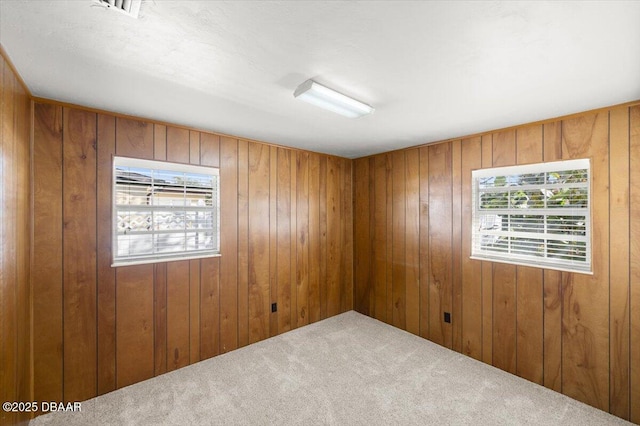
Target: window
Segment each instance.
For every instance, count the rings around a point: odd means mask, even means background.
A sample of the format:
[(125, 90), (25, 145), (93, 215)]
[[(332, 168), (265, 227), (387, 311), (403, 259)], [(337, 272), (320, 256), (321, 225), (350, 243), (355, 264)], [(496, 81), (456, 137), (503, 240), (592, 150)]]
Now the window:
[(217, 168), (213, 168), (119, 157), (114, 157), (113, 168), (113, 266), (125, 265), (214, 256), (219, 255), (219, 174)]
[(471, 258), (486, 260), (578, 272), (591, 273), (590, 206), (590, 163), (588, 159), (583, 159), (518, 166), (476, 170), (472, 172), (473, 225)]

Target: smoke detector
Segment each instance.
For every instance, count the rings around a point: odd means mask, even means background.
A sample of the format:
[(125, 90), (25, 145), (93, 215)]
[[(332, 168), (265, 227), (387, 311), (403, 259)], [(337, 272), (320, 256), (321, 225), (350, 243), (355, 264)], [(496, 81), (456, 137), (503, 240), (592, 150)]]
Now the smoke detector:
[(134, 18), (138, 18), (138, 16), (142, 0), (96, 0), (98, 4), (108, 9), (115, 10)]

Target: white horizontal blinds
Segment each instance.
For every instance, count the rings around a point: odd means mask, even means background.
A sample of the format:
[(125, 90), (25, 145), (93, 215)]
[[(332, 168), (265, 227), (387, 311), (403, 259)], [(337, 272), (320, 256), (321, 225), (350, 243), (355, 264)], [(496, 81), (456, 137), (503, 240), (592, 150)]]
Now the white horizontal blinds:
[(217, 169), (161, 162), (114, 157), (114, 264), (173, 259), (219, 254), (219, 177)]
[(568, 161), (479, 170), (473, 172), (473, 198), (474, 202), (473, 217), (472, 257), (567, 270), (586, 272), (591, 271), (590, 218), (589, 193), (590, 183), (589, 160), (572, 160)]

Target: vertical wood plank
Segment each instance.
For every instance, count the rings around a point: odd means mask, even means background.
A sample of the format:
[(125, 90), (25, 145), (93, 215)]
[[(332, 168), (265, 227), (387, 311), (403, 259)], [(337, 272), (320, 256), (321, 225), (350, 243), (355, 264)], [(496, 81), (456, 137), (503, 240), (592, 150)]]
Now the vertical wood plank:
[(462, 260), (461, 267), (463, 316), (462, 321), (462, 353), (478, 360), (482, 360), (483, 315), (482, 272), (482, 262), (470, 259), (471, 253), (472, 213), (472, 171), (481, 168), (482, 162), (482, 141), (481, 137), (466, 139), (462, 141), (462, 156), (461, 160), (462, 176), (462, 191), (461, 195), (462, 215)]
[(375, 295), (374, 314), (376, 319), (383, 321), (387, 320), (386, 304), (387, 296), (387, 233), (386, 170), (386, 155), (379, 155), (375, 157), (374, 180), (375, 187), (374, 200), (374, 210), (373, 260), (372, 281)]
[(629, 287), (629, 183), (629, 167), (630, 163), (629, 140), (629, 108), (618, 108), (610, 111), (609, 157), (610, 161), (610, 190), (609, 194), (610, 212), (610, 246), (609, 250), (610, 266), (610, 332), (610, 364), (609, 368), (610, 382), (610, 413), (625, 419), (629, 419), (630, 411), (629, 375), (630, 364)]
[(116, 117), (116, 155), (144, 159), (154, 159), (154, 129), (153, 125), (143, 121), (124, 118), (122, 117)]
[(392, 167), (392, 191), (391, 195), (392, 209), (392, 256), (391, 260), (392, 266), (392, 290), (391, 294), (392, 302), (392, 311), (391, 324), (402, 329), (406, 329), (406, 255), (405, 232), (406, 196), (406, 192), (405, 183), (406, 179), (405, 172), (405, 150), (396, 151), (391, 155)]
[(81, 401), (97, 395), (97, 339), (96, 328), (97, 318), (96, 295), (96, 160), (96, 114), (74, 109), (65, 108), (63, 114), (63, 265), (64, 288), (63, 309), (64, 339), (64, 355), (63, 372), (65, 401)]
[(248, 305), (249, 289), (249, 180), (249, 161), (248, 142), (244, 140), (238, 140), (238, 167), (237, 178), (238, 182), (237, 197), (238, 209), (237, 207), (238, 227), (238, 265), (237, 279), (238, 293), (237, 305), (238, 313), (238, 343), (239, 347), (246, 346), (249, 342), (249, 309)]
[[(562, 273), (558, 271), (544, 270), (544, 277), (544, 343), (543, 356), (544, 386), (558, 392), (562, 392)], [(562, 145), (561, 140), (562, 122), (557, 122), (544, 124), (544, 144), (543, 153), (545, 162), (561, 160), (562, 156)]]
[(249, 336), (248, 343), (253, 343), (269, 337), (269, 303), (270, 299), (269, 278), (269, 181), (270, 151), (267, 145), (250, 142), (248, 147), (249, 155), (249, 234), (249, 254), (248, 259), (249, 273), (248, 294)]
[(166, 160), (167, 152), (167, 146), (166, 141), (167, 135), (166, 126), (159, 124), (153, 124), (153, 142), (154, 146), (153, 151), (153, 158), (156, 160)]
[(111, 267), (112, 253), (112, 157), (115, 153), (115, 117), (98, 114), (97, 121), (97, 250), (97, 320), (98, 324), (97, 335), (97, 394), (101, 395), (116, 389), (116, 296), (115, 269)]
[(342, 170), (341, 189), (341, 204), (342, 208), (340, 221), (342, 225), (341, 234), (342, 243), (341, 276), (341, 312), (345, 312), (354, 308), (354, 286), (353, 275), (354, 269), (353, 258), (354, 254), (353, 231), (353, 216), (352, 161), (347, 159), (341, 159)]
[(204, 166), (215, 167), (220, 167), (220, 136), (214, 134), (206, 133), (200, 133), (200, 164)]
[(187, 161), (191, 164), (198, 165), (200, 164), (200, 132), (189, 130), (189, 161)]
[(386, 203), (385, 201), (386, 211), (386, 265), (386, 297), (385, 301), (386, 307), (386, 321), (389, 325), (393, 323), (393, 235), (393, 169), (393, 159), (391, 154), (385, 154), (385, 173), (386, 177), (385, 181), (386, 185), (385, 191)]
[[(270, 258), (269, 269), (269, 283), (270, 293), (269, 304), (273, 303), (277, 303), (278, 296), (277, 273), (277, 187), (277, 180), (278, 172), (277, 167), (278, 157), (277, 155), (278, 151), (277, 147), (270, 147), (269, 186), (269, 254)], [(274, 336), (278, 334), (278, 312), (272, 312), (269, 314), (270, 322), (270, 336)]]
[(609, 195), (608, 114), (603, 112), (598, 114), (588, 114), (563, 121), (562, 140), (563, 159), (591, 158), (591, 175), (592, 241), (599, 242), (592, 246), (592, 261), (593, 275), (577, 274), (563, 274), (564, 315), (563, 320), (563, 392), (567, 395), (608, 412), (609, 406), (609, 258), (607, 247), (609, 247)]
[[(493, 365), (515, 375), (517, 358), (516, 347), (516, 319), (517, 315), (516, 296), (516, 269), (514, 265), (496, 263), (493, 267)], [(514, 165), (516, 161), (516, 137), (514, 129), (493, 134), (493, 167)]]
[(154, 357), (154, 335), (153, 316), (154, 308), (153, 304), (154, 286), (153, 264), (122, 267), (116, 268), (117, 282), (116, 305), (116, 337), (117, 388), (121, 388), (153, 377), (155, 368)]
[(336, 266), (340, 264), (340, 214), (341, 209), (340, 188), (338, 159), (330, 156), (327, 160), (327, 317), (331, 317), (340, 313), (340, 269)]
[(429, 204), (429, 147), (422, 147), (419, 150), (420, 201), (419, 239), (420, 263), (419, 277), (420, 287), (420, 336), (424, 338), (429, 338), (430, 328), (430, 267), (431, 261), (430, 257), (429, 212), (430, 211)]
[(355, 189), (354, 193), (355, 211), (358, 217), (354, 218), (355, 236), (355, 302), (354, 309), (359, 312), (365, 315), (369, 315), (373, 313), (369, 305), (370, 292), (373, 292), (369, 278), (370, 257), (368, 253), (372, 252), (370, 231), (369, 208), (370, 203), (369, 196), (369, 158), (354, 160)]
[(319, 173), (320, 179), (319, 202), (320, 236), (320, 263), (319, 267), (320, 285), (320, 318), (323, 319), (327, 318), (327, 271), (328, 267), (327, 260), (327, 156), (320, 156)]
[(219, 283), (220, 279), (220, 258), (202, 258), (200, 271), (201, 283), (200, 310), (201, 314), (200, 323), (200, 359), (206, 359), (218, 355), (220, 350), (220, 331), (219, 327), (220, 309)]
[(33, 321), (33, 341), (34, 363), (33, 367), (34, 389), (34, 398), (38, 401), (62, 401), (63, 395), (63, 320), (62, 233), (63, 220), (62, 203), (62, 107), (46, 104), (35, 103), (34, 107), (33, 154), (33, 228), (32, 265)]
[(154, 374), (156, 376), (167, 372), (167, 355), (168, 351), (167, 344), (167, 263), (163, 262), (154, 264), (154, 276), (153, 280), (154, 290), (153, 300), (154, 306)]
[[(488, 364), (493, 364), (493, 263), (484, 261), (482, 264), (482, 361)], [(482, 136), (481, 143), (482, 154), (481, 162), (483, 168), (490, 168), (493, 164), (493, 134)]]
[(461, 258), (462, 254), (461, 235), (461, 213), (461, 193), (462, 189), (461, 174), (462, 173), (461, 166), (462, 157), (461, 150), (461, 140), (452, 141), (452, 206), (451, 210), (452, 218), (452, 306), (451, 316), (452, 326), (452, 349), (458, 352), (462, 352), (462, 318), (463, 314), (462, 299), (462, 285)]
[[(419, 276), (420, 254), (419, 250), (420, 230), (419, 198), (420, 194), (420, 158), (418, 148), (406, 151), (406, 200), (405, 223), (406, 263), (406, 331), (416, 335), (420, 335), (420, 285)], [(363, 208), (357, 210), (359, 217), (353, 219), (359, 221), (366, 219), (366, 215), (359, 216), (367, 209)], [(361, 190), (367, 194), (367, 186)], [(369, 227), (368, 220), (365, 226)], [(369, 185), (367, 180), (364, 185)]]
[(291, 159), (289, 182), (290, 186), (290, 195), (291, 199), (290, 204), (291, 209), (290, 220), (290, 243), (291, 257), (289, 261), (290, 268), (289, 272), (290, 276), (290, 288), (289, 292), (290, 298), (290, 308), (289, 312), (290, 318), (290, 328), (294, 330), (297, 326), (297, 319), (298, 315), (297, 310), (297, 225), (297, 161), (298, 151), (291, 151), (290, 155)]
[[(543, 314), (544, 310), (543, 291), (543, 271), (538, 268), (519, 266), (516, 269), (516, 349), (517, 357), (516, 374), (538, 384), (543, 384)], [(517, 164), (523, 164), (538, 163), (543, 161), (543, 130), (542, 125), (534, 125), (516, 129), (516, 140)]]
[(450, 142), (436, 145), (429, 146), (429, 245), (430, 253), (429, 302), (430, 306), (429, 331), (429, 339), (448, 348), (452, 348), (452, 324), (444, 322), (444, 312), (452, 312), (452, 259), (451, 254), (453, 249), (451, 240), (452, 234), (452, 147)]
[(190, 134), (189, 130), (170, 126), (167, 126), (167, 140), (166, 144), (167, 148), (167, 160), (169, 161), (183, 163), (189, 163), (191, 150), (190, 145)]
[(186, 260), (182, 261), (167, 262), (167, 370), (172, 371), (190, 364), (190, 358), (189, 309), (190, 297), (189, 287), (190, 283), (190, 261)]
[(308, 294), (309, 318), (310, 323), (316, 322), (321, 319), (320, 296), (320, 156), (315, 153), (310, 153), (309, 156), (309, 290)]
[(296, 300), (296, 326), (299, 327), (309, 324), (308, 310), (309, 248), (308, 241), (309, 225), (308, 221), (309, 217), (309, 194), (308, 153), (304, 152), (300, 152), (297, 156), (296, 166), (297, 168), (297, 204), (296, 208), (297, 214), (297, 225), (296, 268), (297, 274), (296, 287), (297, 291)]
[(200, 322), (201, 302), (200, 298), (201, 292), (201, 259), (189, 260), (189, 304), (188, 308), (189, 316), (189, 363), (191, 364), (200, 361), (200, 347), (201, 343), (200, 330)]
[(278, 148), (277, 155), (277, 159), (278, 163), (277, 168), (277, 245), (277, 269), (278, 297), (277, 301), (278, 305), (278, 332), (282, 333), (291, 330), (291, 277), (290, 273), (291, 255), (291, 227), (290, 223), (291, 205), (290, 183), (291, 167), (291, 151), (283, 148)]
[(640, 363), (636, 361), (640, 359), (640, 106), (635, 106), (630, 108), (629, 118), (630, 122), (630, 163), (629, 167), (630, 173), (630, 275), (630, 357), (632, 361), (630, 365), (630, 421), (640, 424)]
[(220, 186), (221, 234), (220, 281), (220, 318), (219, 322), (220, 334), (220, 354), (236, 349), (238, 345), (238, 297), (239, 293), (238, 272), (238, 223), (239, 219), (238, 208), (238, 141), (232, 138), (222, 137), (220, 143)]

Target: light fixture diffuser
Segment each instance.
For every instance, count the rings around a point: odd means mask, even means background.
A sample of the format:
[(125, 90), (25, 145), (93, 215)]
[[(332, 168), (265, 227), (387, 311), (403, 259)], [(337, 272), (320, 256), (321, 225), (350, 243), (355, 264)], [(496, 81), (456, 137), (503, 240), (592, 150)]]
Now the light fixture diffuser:
[(320, 84), (312, 80), (307, 80), (299, 86), (294, 93), (294, 97), (305, 101), (317, 106), (342, 115), (347, 117), (354, 118), (373, 113), (375, 109), (370, 106)]

